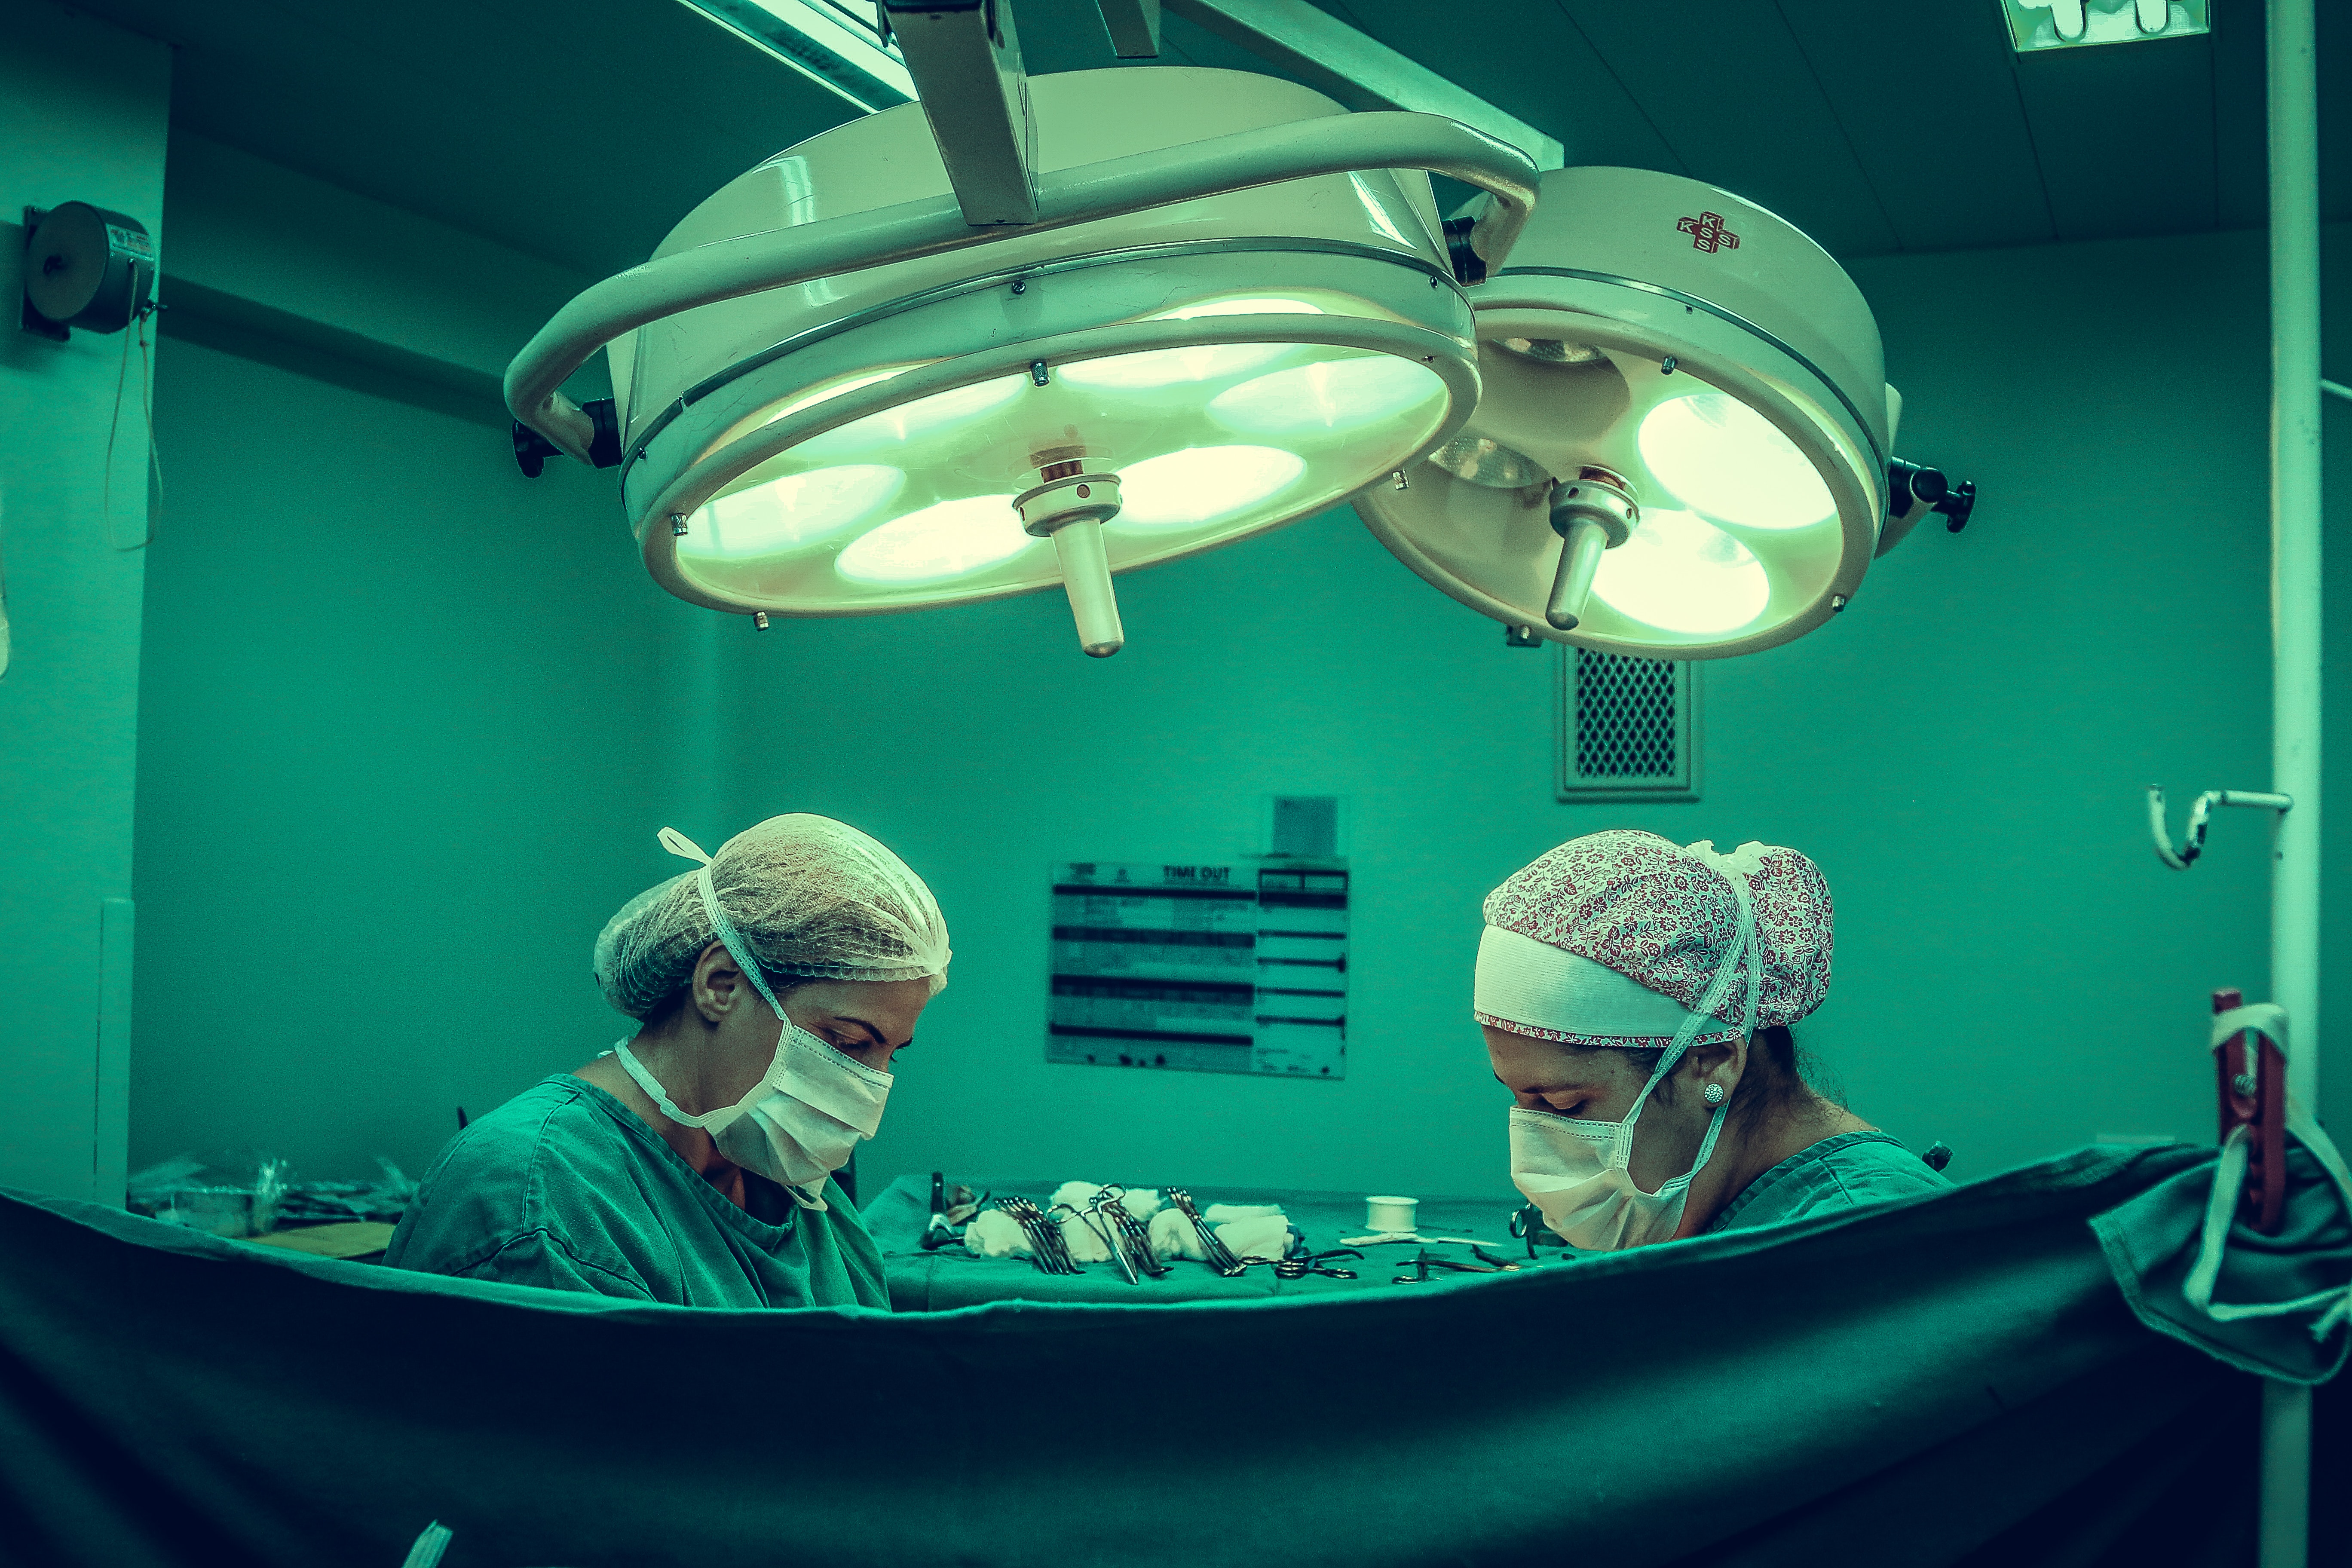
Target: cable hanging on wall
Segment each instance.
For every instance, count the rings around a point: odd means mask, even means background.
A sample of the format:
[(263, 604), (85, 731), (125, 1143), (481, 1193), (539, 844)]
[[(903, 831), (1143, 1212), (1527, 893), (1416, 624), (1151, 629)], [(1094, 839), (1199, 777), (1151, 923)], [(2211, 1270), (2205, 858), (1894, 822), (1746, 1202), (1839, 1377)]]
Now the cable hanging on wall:
[[(161, 306), (150, 300), (136, 312), (136, 329), (125, 336), (104, 453), (100, 510), (110, 543), (118, 552), (142, 550), (152, 542), (163, 504), (163, 479), (154, 426), (152, 363), (150, 327)], [(144, 495), (137, 536), (127, 541), (117, 525), (117, 515), (111, 500), (117, 440), (125, 397), (128, 363), (135, 339), (142, 368), (142, 382), (139, 397), (145, 433)]]

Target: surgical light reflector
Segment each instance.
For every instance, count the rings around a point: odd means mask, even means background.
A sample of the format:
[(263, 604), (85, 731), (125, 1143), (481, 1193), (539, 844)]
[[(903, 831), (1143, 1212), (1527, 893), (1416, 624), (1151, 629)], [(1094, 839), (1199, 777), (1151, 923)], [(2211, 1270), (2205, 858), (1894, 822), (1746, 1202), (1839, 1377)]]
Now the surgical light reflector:
[(1064, 378), (1079, 385), (1101, 389), (1150, 391), (1255, 371), (1273, 364), (1292, 353), (1291, 344), (1204, 345), (1200, 347), (1152, 351), (1076, 362), (1063, 368)]
[(1143, 460), (1124, 470), (1124, 505), (1116, 521), (1123, 528), (1154, 528), (1210, 522), (1237, 514), (1282, 494), (1307, 471), (1306, 461), (1293, 453), (1262, 446), (1234, 445), (1189, 448)]
[(1644, 509), (1641, 521), (1624, 545), (1603, 553), (1591, 592), (1608, 605), (1636, 621), (1664, 631), (1695, 636), (1722, 636), (1746, 627), (1763, 613), (1770, 598), (1770, 581), (1755, 553), (1729, 533), (1688, 512)]
[(1299, 366), (1260, 376), (1223, 392), (1209, 404), (1210, 417), (1231, 429), (1250, 435), (1308, 437), (1326, 432), (1343, 433), (1394, 423), (1442, 401), (1445, 390), (1440, 379), (1423, 365), (1397, 358), (1366, 356)]
[(853, 541), (840, 554), (835, 566), (842, 575), (858, 582), (892, 584), (933, 583), (998, 564), (1039, 543), (1023, 531), (1009, 493), (940, 501), (898, 517)]
[(1719, 521), (1769, 530), (1810, 527), (1831, 518), (1836, 504), (1811, 460), (1786, 436), (1749, 406), (1721, 392), (1696, 392), (1660, 402), (1644, 417), (1637, 433), (1641, 456), (1658, 483), (1690, 508)]
[[(872, 452), (886, 453), (908, 444), (950, 435), (968, 428), (1017, 397), (1026, 384), (1025, 377), (1010, 375), (920, 398), (848, 423), (814, 437), (803, 448), (809, 456)], [(874, 374), (859, 384), (869, 384), (886, 378)]]
[(843, 465), (786, 476), (717, 498), (703, 510), (704, 529), (694, 536), (694, 552), (718, 556), (755, 556), (828, 541), (875, 516), (903, 490), (907, 478), (900, 469), (884, 465)]

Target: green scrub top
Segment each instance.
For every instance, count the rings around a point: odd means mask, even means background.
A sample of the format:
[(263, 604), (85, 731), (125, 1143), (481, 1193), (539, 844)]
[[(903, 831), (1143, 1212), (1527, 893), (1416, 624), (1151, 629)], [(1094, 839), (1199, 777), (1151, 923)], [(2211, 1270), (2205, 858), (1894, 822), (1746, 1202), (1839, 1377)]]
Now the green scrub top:
[(440, 1154), (394, 1232), (384, 1262), (409, 1269), (686, 1306), (738, 1309), (855, 1305), (887, 1309), (889, 1300), (880, 1253), (837, 1183), (827, 1182), (824, 1211), (800, 1209), (779, 1184), (745, 1172), (747, 1207), (738, 1207), (693, 1168), (643, 1120), (602, 1089), (568, 1073), (550, 1077), (464, 1129)]
[(1710, 1232), (1768, 1226), (1925, 1192), (1948, 1189), (1953, 1184), (1888, 1133), (1865, 1130), (1823, 1139), (1773, 1166), (1745, 1188), (1710, 1227)]

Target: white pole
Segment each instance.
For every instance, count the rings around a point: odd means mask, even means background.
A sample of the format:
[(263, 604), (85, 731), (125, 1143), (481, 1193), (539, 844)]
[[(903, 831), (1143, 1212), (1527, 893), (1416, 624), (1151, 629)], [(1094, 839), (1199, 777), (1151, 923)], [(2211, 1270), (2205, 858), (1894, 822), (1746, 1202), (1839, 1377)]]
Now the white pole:
[[(2273, 658), (2273, 790), (2292, 796), (2294, 806), (2280, 815), (2275, 840), (2271, 990), (2290, 1020), (2289, 1091), (2305, 1106), (2315, 1107), (2321, 1024), (2319, 960), (2322, 716), (2321, 702), (2322, 608), (2319, 214), (2314, 0), (2268, 0), (2269, 196), (2273, 366), (2272, 449)], [(2263, 1388), (2260, 1568), (2306, 1568), (2310, 1471), (2310, 1391), (2273, 1381)]]

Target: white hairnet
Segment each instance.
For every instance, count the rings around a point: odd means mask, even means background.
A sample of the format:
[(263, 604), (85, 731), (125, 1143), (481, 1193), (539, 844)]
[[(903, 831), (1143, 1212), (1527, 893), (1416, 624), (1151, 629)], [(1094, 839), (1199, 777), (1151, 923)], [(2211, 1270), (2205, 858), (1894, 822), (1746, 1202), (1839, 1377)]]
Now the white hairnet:
[[(751, 960), (772, 973), (814, 978), (884, 981), (932, 977), (937, 990), (951, 957), (946, 925), (928, 886), (888, 848), (851, 826), (819, 815), (792, 814), (771, 818), (729, 839), (712, 858), (667, 827), (660, 839), (674, 854), (706, 862), (714, 897)], [(633, 898), (606, 925), (593, 947), (593, 975), (611, 1005), (641, 1019), (689, 980), (700, 952), (719, 935), (703, 902), (698, 871), (689, 871)]]

